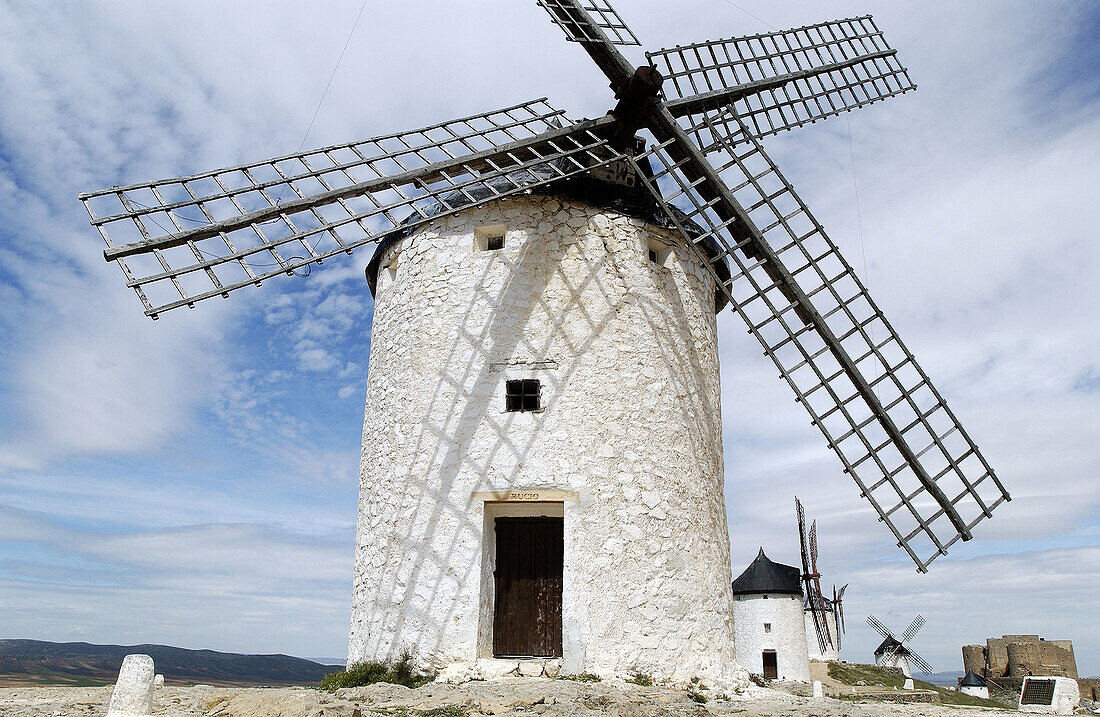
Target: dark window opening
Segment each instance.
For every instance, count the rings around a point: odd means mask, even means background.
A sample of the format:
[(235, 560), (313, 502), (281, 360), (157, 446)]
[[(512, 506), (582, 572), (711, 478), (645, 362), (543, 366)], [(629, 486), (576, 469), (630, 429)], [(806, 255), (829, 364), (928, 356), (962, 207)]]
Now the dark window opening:
[(506, 381), (506, 410), (510, 412), (525, 411), (536, 411), (540, 409), (540, 381), (536, 379), (521, 379)]
[(658, 255), (657, 251), (653, 249), (649, 249), (648, 254), (650, 262), (654, 263), (658, 263)]
[(767, 679), (778, 679), (777, 658), (777, 652), (770, 650), (766, 650), (762, 652), (763, 672), (763, 676)]
[(504, 248), (504, 234), (494, 236), (488, 236), (486, 239), (486, 250), (499, 250)]

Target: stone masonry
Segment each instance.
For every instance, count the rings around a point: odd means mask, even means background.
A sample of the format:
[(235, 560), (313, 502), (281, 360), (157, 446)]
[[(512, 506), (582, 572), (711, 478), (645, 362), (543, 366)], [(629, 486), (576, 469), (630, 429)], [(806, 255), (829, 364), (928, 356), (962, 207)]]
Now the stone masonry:
[[(349, 662), (395, 659), (407, 650), (419, 666), (453, 672), (454, 666), (492, 662), (494, 516), (540, 514), (564, 517), (563, 672), (619, 675), (640, 672), (667, 679), (744, 684), (746, 673), (735, 665), (729, 544), (725, 509), (714, 285), (704, 266), (676, 235), (636, 219), (557, 198), (534, 196), (497, 202), (433, 222), (391, 247), (381, 259), (373, 320), (361, 469), (361, 486)], [(543, 407), (537, 412), (505, 412), (504, 382), (517, 378), (541, 380)], [(512, 492), (553, 496), (542, 503), (498, 503), (482, 496)], [(504, 232), (504, 249), (485, 251), (485, 235)]]
[(1078, 675), (1071, 640), (1046, 640), (1037, 635), (1005, 635), (1000, 638), (988, 638), (985, 645), (967, 645), (962, 648), (964, 671), (971, 670), (985, 678), (1002, 679), (1016, 688), (1025, 676), (1062, 676), (1076, 679)]

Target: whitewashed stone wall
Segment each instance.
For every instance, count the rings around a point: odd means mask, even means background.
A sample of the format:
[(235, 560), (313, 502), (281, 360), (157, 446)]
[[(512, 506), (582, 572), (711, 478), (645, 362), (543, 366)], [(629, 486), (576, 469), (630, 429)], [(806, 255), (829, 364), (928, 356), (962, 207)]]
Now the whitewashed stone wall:
[[(734, 665), (731, 578), (725, 508), (713, 284), (701, 263), (670, 233), (634, 219), (553, 198), (531, 197), (499, 202), (434, 222), (390, 249), (380, 268), (372, 333), (361, 470), (361, 490), (349, 661), (392, 659), (409, 650), (421, 666), (439, 669), (492, 656), (493, 521), (474, 491), (550, 488), (577, 491), (579, 498), (556, 506), (564, 518), (563, 671), (606, 675), (643, 672), (678, 681), (697, 676), (719, 683), (743, 681), (745, 672)], [(544, 410), (532, 413), (505, 413), (504, 383), (515, 378), (541, 378)], [(506, 226), (505, 249), (479, 250), (479, 227)], [(659, 249), (660, 267), (648, 259), (650, 244)]]
[(976, 697), (987, 699), (989, 698), (988, 686), (962, 686), (958, 688), (961, 693)]
[[(735, 595), (733, 609), (737, 655), (738, 662), (751, 673), (763, 675), (763, 652), (770, 649), (776, 651), (778, 679), (806, 682), (810, 681), (807, 643), (801, 595), (769, 594), (766, 599), (763, 594)], [(770, 624), (770, 632), (764, 627)]]
[(809, 659), (823, 661), (839, 661), (839, 650), (837, 646), (838, 627), (834, 613), (829, 610), (823, 613), (823, 617), (828, 627), (829, 633), (832, 637), (832, 645), (826, 644), (826, 648), (823, 652), (817, 637), (815, 624), (812, 613), (807, 610), (804, 614), (804, 628), (806, 636)]

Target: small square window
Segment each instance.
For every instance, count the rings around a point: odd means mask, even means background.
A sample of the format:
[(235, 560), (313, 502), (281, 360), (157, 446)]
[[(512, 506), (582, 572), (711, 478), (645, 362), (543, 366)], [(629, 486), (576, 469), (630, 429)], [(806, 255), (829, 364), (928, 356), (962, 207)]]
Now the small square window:
[(770, 633), (772, 629), (772, 624), (770, 623), (764, 623), (764, 632), (766, 633)]
[(540, 410), (540, 396), (541, 390), (540, 381), (536, 379), (521, 379), (506, 381), (506, 412), (536, 411)]
[(655, 264), (658, 263), (658, 252), (654, 249), (650, 248), (648, 252), (649, 261)]
[(498, 251), (504, 248), (507, 226), (502, 224), (476, 227), (474, 231), (474, 247), (476, 251)]

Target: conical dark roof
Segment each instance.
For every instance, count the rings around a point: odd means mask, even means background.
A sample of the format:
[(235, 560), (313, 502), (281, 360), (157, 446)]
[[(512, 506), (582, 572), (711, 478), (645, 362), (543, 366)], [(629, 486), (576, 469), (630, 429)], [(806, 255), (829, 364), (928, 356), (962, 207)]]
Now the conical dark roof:
[(911, 654), (909, 649), (895, 638), (891, 636), (884, 639), (874, 653), (876, 657), (884, 653), (890, 649), (900, 655), (907, 656)]
[(756, 559), (732, 582), (733, 595), (770, 593), (802, 595), (801, 581), (801, 571), (796, 567), (776, 563), (768, 559), (761, 547)]
[(969, 670), (959, 683), (959, 687), (986, 687), (987, 685), (986, 681), (972, 670)]

